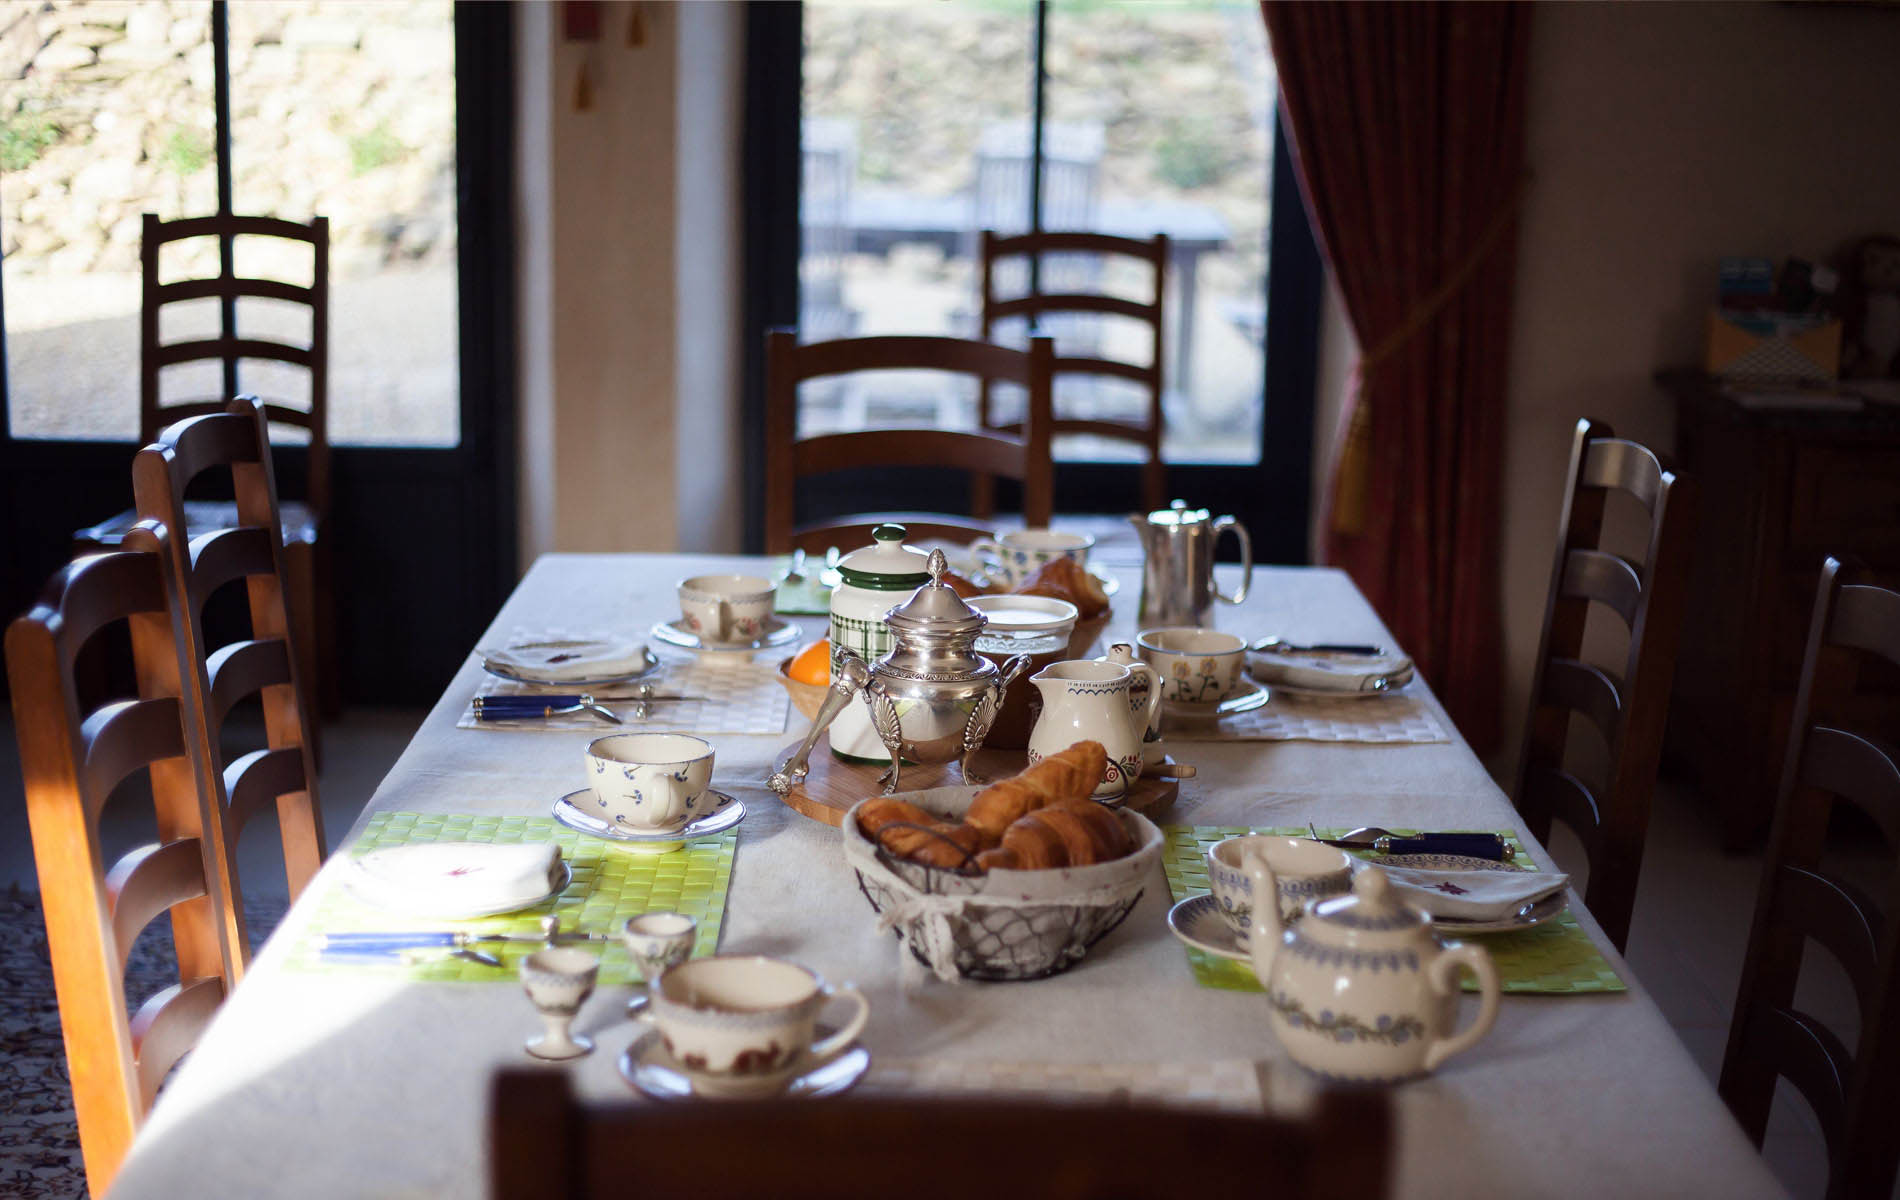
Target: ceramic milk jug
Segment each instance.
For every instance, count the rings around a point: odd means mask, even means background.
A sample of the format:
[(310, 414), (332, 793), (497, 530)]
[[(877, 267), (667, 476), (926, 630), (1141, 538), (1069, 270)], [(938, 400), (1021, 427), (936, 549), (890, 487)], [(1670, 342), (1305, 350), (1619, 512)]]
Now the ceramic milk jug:
[(1129, 691), (1130, 710), (1145, 715), (1141, 752), (1144, 773), (1149, 773), (1164, 762), (1167, 753), (1159, 732), (1160, 708), (1150, 703), (1151, 696), (1160, 681), (1150, 668), (1136, 657), (1133, 646), (1127, 643), (1114, 643), (1108, 653), (1093, 661), (1113, 663), (1129, 668), (1133, 674)]
[[(1488, 953), (1474, 944), (1441, 944), (1433, 933), (1431, 917), (1401, 902), (1383, 870), (1368, 866), (1357, 874), (1351, 893), (1310, 904), (1301, 920), (1285, 925), (1275, 904), (1255, 904), (1249, 945), (1253, 969), (1267, 992), (1271, 1027), (1291, 1058), (1319, 1074), (1352, 1081), (1389, 1082), (1424, 1074), (1485, 1037), (1496, 1020), (1500, 995), (1499, 979)], [(1474, 1023), (1460, 1033), (1452, 1031), (1458, 1011), (1461, 967), (1470, 969), (1481, 983), (1480, 1008)], [(1278, 883), (1263, 856), (1252, 852), (1245, 858), (1255, 895), (1275, 895)]]
[[(886, 619), (888, 612), (930, 581), (925, 552), (903, 545), (906, 532), (902, 525), (885, 523), (872, 530), (873, 544), (846, 555), (839, 565), (841, 583), (833, 589), (830, 601), (831, 682), (838, 684), (844, 654), (848, 651), (864, 663), (874, 663), (893, 648), (894, 638)], [(869, 708), (854, 703), (838, 713), (829, 730), (831, 752), (841, 759), (882, 765), (890, 760), (886, 745), (873, 725)]]
[[(1042, 708), (1029, 737), (1028, 756), (1031, 764), (1081, 741), (1091, 739), (1104, 745), (1108, 758), (1103, 779), (1091, 795), (1098, 800), (1119, 799), (1141, 774), (1143, 737), (1159, 706), (1161, 691), (1150, 667), (1138, 662), (1128, 665), (1104, 661), (1070, 660), (1052, 664), (1029, 679), (1041, 693)], [(1149, 694), (1145, 706), (1139, 709), (1130, 704), (1129, 693), (1135, 676), (1142, 671), (1148, 674)]]
[[(1245, 599), (1250, 585), (1252, 566), (1250, 539), (1246, 528), (1230, 515), (1212, 519), (1206, 509), (1189, 510), (1184, 501), (1175, 500), (1169, 509), (1129, 516), (1143, 546), (1144, 564), (1138, 615), (1139, 628), (1208, 625), (1214, 599), (1237, 605)], [(1241, 544), (1242, 582), (1232, 596), (1216, 591), (1214, 575), (1214, 553), (1220, 534), (1231, 529)]]

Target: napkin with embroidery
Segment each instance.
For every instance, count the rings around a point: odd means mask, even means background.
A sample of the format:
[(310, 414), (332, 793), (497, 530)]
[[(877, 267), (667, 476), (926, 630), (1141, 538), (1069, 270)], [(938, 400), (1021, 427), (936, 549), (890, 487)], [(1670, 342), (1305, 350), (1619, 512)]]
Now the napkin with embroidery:
[(501, 674), (551, 682), (571, 681), (638, 674), (652, 663), (645, 642), (623, 637), (562, 639), (521, 643), (503, 648), (477, 650), (487, 667)]
[[(1247, 657), (1250, 673), (1259, 682), (1315, 691), (1353, 693), (1401, 687), (1410, 682), (1414, 674), (1412, 659), (1402, 654), (1367, 655), (1320, 651), (1304, 652), (1250, 652)], [(1382, 679), (1386, 681), (1382, 687), (1375, 682)]]
[(1471, 869), (1432, 869), (1371, 863), (1385, 872), (1404, 902), (1439, 917), (1470, 921), (1491, 921), (1506, 919), (1527, 904), (1561, 891), (1569, 884), (1567, 873)]
[(562, 877), (561, 849), (555, 844), (494, 844), (467, 842), (412, 843), (374, 851), (352, 860), (349, 884), (359, 897), (375, 905), (422, 915), (450, 915), (483, 911), (507, 911), (510, 906), (525, 907), (547, 897)]

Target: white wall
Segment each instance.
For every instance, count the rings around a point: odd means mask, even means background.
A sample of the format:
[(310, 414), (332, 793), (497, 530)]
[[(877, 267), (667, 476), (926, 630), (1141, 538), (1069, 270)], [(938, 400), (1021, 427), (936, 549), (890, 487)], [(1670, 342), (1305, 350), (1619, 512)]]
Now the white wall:
[[(1542, 4), (1534, 11), (1526, 154), (1533, 178), (1522, 215), (1510, 377), (1503, 516), (1507, 693), (1504, 712), (1522, 718), (1542, 614), (1571, 427), (1580, 415), (1604, 418), (1620, 433), (1667, 451), (1674, 441), (1672, 408), (1650, 377), (1658, 367), (1700, 362), (1703, 316), (1713, 297), (1717, 261), (1723, 254), (1826, 256), (1851, 237), (1877, 231), (1900, 232), (1900, 12), (1876, 6), (1758, 3)], [(1500, 767), (1515, 761), (1515, 728), (1504, 739)]]

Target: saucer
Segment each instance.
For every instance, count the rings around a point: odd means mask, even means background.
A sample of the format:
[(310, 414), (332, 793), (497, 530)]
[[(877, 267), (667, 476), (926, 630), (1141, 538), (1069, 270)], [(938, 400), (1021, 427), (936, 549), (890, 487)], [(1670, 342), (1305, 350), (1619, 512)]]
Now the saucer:
[[(484, 669), (497, 677), (524, 684), (554, 687), (598, 686), (626, 682), (650, 674), (660, 662), (644, 644), (627, 639), (574, 639), (519, 643), (496, 650), (476, 650)], [(532, 666), (536, 659), (551, 654), (557, 654), (578, 665), (574, 672), (539, 670)], [(588, 659), (599, 659), (606, 669), (587, 670)], [(639, 664), (630, 668), (624, 665), (630, 661)]]
[(1271, 697), (1271, 690), (1243, 676), (1239, 694), (1217, 704), (1196, 704), (1163, 700), (1161, 710), (1170, 717), (1186, 720), (1212, 720), (1256, 710), (1266, 705)]
[[(634, 1088), (650, 1098), (665, 1101), (712, 1099), (814, 1098), (842, 1093), (860, 1080), (870, 1067), (870, 1052), (860, 1043), (852, 1046), (837, 1057), (815, 1069), (796, 1063), (784, 1071), (744, 1081), (724, 1080), (690, 1071), (678, 1064), (667, 1051), (657, 1029), (650, 1028), (638, 1036), (619, 1060), (619, 1072)], [(819, 1039), (832, 1031), (821, 1024), (814, 1033)]]
[(680, 648), (704, 652), (754, 652), (765, 649), (795, 645), (803, 634), (798, 625), (775, 616), (766, 617), (765, 631), (761, 637), (746, 642), (718, 643), (704, 641), (700, 636), (684, 626), (680, 620), (661, 622), (652, 627), (651, 634), (658, 641)]
[(1170, 909), (1167, 919), (1170, 930), (1176, 938), (1188, 945), (1218, 956), (1243, 962), (1251, 962), (1247, 947), (1240, 942), (1238, 934), (1227, 924), (1214, 897), (1203, 894), (1182, 900)]
[(635, 852), (666, 853), (680, 848), (685, 841), (717, 834), (736, 825), (746, 814), (745, 804), (726, 793), (709, 788), (706, 795), (718, 801), (713, 809), (676, 827), (639, 833), (624, 829), (589, 813), (582, 805), (592, 808), (599, 806), (593, 789), (581, 789), (558, 798), (551, 807), (551, 815), (563, 825), (578, 832), (620, 843)]

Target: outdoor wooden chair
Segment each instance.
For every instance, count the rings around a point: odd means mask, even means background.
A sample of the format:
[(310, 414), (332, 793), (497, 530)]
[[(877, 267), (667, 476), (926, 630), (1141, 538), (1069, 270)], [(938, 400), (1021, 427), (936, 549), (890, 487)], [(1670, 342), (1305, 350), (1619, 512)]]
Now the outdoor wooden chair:
[[(1892, 1129), (1900, 1098), (1900, 863), (1900, 757), (1890, 739), (1847, 727), (1860, 665), (1881, 660), (1900, 668), (1900, 593), (1866, 582), (1865, 575), (1828, 558), (1821, 571), (1752, 929), (1719, 1083), (1721, 1095), (1757, 1146), (1764, 1137), (1778, 1077), (1788, 1079), (1808, 1102), (1821, 1126), (1829, 1155), (1828, 1197), (1888, 1196), (1894, 1188), (1900, 1147)], [(1836, 804), (1859, 810), (1884, 837), (1884, 895), (1877, 904), (1849, 880), (1823, 869), (1822, 854)], [(1810, 940), (1829, 951), (1852, 983), (1861, 1029), (1852, 1051), (1835, 1031), (1795, 1005), (1805, 948)]]
[[(221, 900), (219, 830), (201, 805), (202, 764), (194, 764), (175, 633), (164, 581), (166, 534), (143, 521), (125, 532), (125, 550), (81, 558), (55, 574), (38, 605), (7, 628), (5, 650), (29, 821), (83, 1159), (92, 1195), (104, 1195), (169, 1069), (196, 1041), (236, 975)], [(99, 834), (102, 811), (120, 787), (142, 772), (148, 779), (158, 838), (106, 864)], [(179, 978), (131, 1011), (125, 989), (125, 963), (142, 929), (168, 914)], [(118, 649), (127, 628), (137, 695), (110, 700), (87, 694), (75, 661), (89, 643)]]
[[(190, 731), (199, 743), (195, 750), (208, 766), (208, 799), (222, 824), (229, 894), (227, 930), (240, 970), (250, 955), (235, 867), (231, 859), (244, 826), (259, 810), (274, 802), (280, 827), (289, 896), (294, 902), (326, 855), (307, 718), (298, 684), (300, 661), (286, 614), (284, 557), (264, 407), (250, 397), (231, 401), (225, 412), (191, 418), (168, 429), (136, 456), (133, 470), (135, 498), (141, 515), (158, 523), (170, 539), (166, 562), (179, 621), (187, 694), (201, 716)], [(232, 526), (186, 534), (188, 514), (184, 496), (194, 480), (208, 474), (231, 483), (238, 522)], [(204, 611), (207, 600), (224, 585), (244, 582), (250, 626), (249, 637), (216, 647), (207, 644)], [(230, 759), (224, 749), (224, 724), (235, 704), (255, 694), (261, 701), (266, 745)]]
[[(969, 472), (974, 478), (999, 476), (1021, 481), (1023, 517), (1029, 527), (1047, 527), (1053, 510), (1053, 478), (1050, 451), (1051, 370), (1055, 358), (1050, 338), (1033, 338), (1026, 352), (977, 341), (943, 337), (869, 337), (799, 344), (791, 331), (775, 330), (767, 334), (765, 539), (767, 553), (786, 554), (796, 547), (812, 552), (870, 544), (870, 531), (888, 519), (904, 523), (913, 540), (937, 538), (964, 543), (993, 534), (988, 493), (972, 494), (971, 522), (947, 515), (861, 513), (800, 525), (794, 518), (799, 480), (845, 470), (867, 468), (951, 468)], [(1017, 383), (1026, 390), (1029, 417), (1021, 434), (933, 429), (866, 430), (801, 438), (797, 436), (798, 387), (803, 381), (866, 371), (934, 370)]]
[[(240, 390), (239, 362), (252, 359), (304, 368), (308, 377), (308, 405), (274, 400), (264, 407), (271, 424), (302, 430), (308, 441), (302, 498), (280, 504), (293, 619), (298, 631), (303, 675), (324, 712), (337, 710), (338, 675), (331, 547), (323, 536), (331, 499), (331, 450), (327, 433), (328, 274), (329, 224), (324, 216), (306, 224), (265, 217), (224, 215), (163, 221), (148, 212), (143, 223), (140, 388), (140, 444), (150, 443), (166, 425), (193, 416), (220, 412)], [(229, 249), (237, 238), (270, 238), (308, 249), (313, 266), (308, 285), (236, 275)], [(238, 305), (245, 300), (273, 301), (307, 310), (309, 345), (296, 345), (261, 336), (240, 336)], [(216, 276), (161, 282), (160, 259), (165, 245), (202, 237), (216, 238), (224, 265)], [(160, 327), (168, 309), (212, 299), (220, 304), (220, 336), (162, 343)], [(161, 380), (167, 368), (207, 361), (222, 364), (222, 389), (214, 396), (165, 401)], [(116, 546), (137, 515), (130, 510), (74, 533), (76, 552)], [(186, 510), (194, 531), (236, 524), (235, 506), (229, 502), (193, 498)]]
[[(1059, 384), (1064, 375), (1119, 378), (1140, 385), (1147, 393), (1139, 420), (1055, 412), (1053, 434), (1081, 434), (1132, 443), (1142, 452), (1141, 505), (1149, 511), (1167, 507), (1167, 474), (1161, 455), (1163, 431), (1164, 300), (1169, 241), (1165, 233), (1146, 240), (1083, 232), (1043, 232), (1004, 237), (985, 229), (981, 239), (983, 300), (980, 329), (984, 340), (994, 340), (999, 323), (1021, 318), (1034, 331), (1056, 335), (1059, 352), (1054, 365)], [(1063, 289), (1061, 280), (1043, 276), (1039, 287), (1022, 287), (1019, 294), (1001, 295), (999, 263), (1018, 258), (1042, 261), (1061, 255), (1129, 258), (1151, 269), (1153, 286), (1150, 298), (1140, 301), (1098, 292)], [(1080, 346), (1070, 345), (1054, 321), (1085, 314), (1121, 316), (1148, 326), (1151, 356), (1143, 363), (1101, 357), (1092, 338)], [(995, 419), (990, 388), (985, 384), (979, 392), (979, 422), (984, 428), (1014, 431), (1020, 426)]]
[[(1584, 902), (1619, 951), (1628, 937), (1661, 748), (1682, 616), (1695, 501), (1693, 487), (1642, 445), (1615, 437), (1607, 425), (1585, 419), (1577, 424), (1514, 798), (1532, 835), (1547, 841), (1553, 816), (1577, 834), (1589, 866)], [(1639, 501), (1648, 516), (1647, 547), (1640, 563), (1602, 548), (1605, 500), (1612, 489)], [(1621, 663), (1608, 668), (1584, 660), (1586, 620), (1592, 603), (1617, 616), (1627, 631), (1627, 650)], [(1604, 752), (1601, 778), (1584, 768), (1570, 737), (1573, 713), (1585, 719), (1600, 737)]]
[(1323, 1093), (1312, 1117), (1294, 1119), (1139, 1106), (893, 1098), (732, 1102), (717, 1106), (580, 1102), (565, 1073), (510, 1068), (497, 1075), (490, 1100), (491, 1194), (497, 1200), (562, 1200), (625, 1195), (632, 1178), (641, 1197), (721, 1200), (770, 1196), (783, 1200), (968, 1200), (973, 1188), (990, 1200), (1205, 1200), (1209, 1197), (1257, 1195), (1358, 1200), (1389, 1194), (1391, 1130), (1388, 1097), (1373, 1089)]

